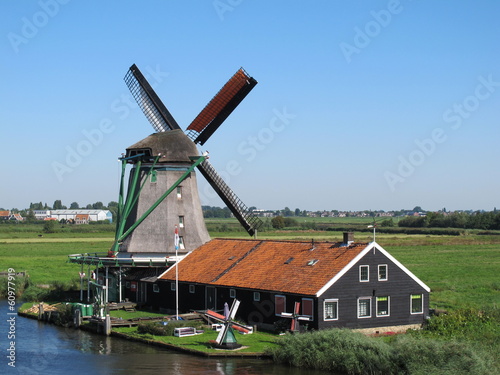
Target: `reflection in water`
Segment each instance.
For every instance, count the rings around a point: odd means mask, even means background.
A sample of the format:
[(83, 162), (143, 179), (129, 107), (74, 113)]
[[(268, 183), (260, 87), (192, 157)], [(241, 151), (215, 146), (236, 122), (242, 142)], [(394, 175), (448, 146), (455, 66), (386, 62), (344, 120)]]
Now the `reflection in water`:
[(0, 358), (0, 374), (40, 375), (55, 374), (71, 374), (106, 375), (110, 374), (145, 375), (168, 375), (172, 374), (189, 375), (203, 374), (230, 375), (254, 375), (258, 374), (289, 375), (318, 375), (323, 373), (316, 371), (308, 371), (276, 365), (271, 360), (231, 358), (203, 358), (116, 338), (102, 336), (71, 328), (61, 328), (34, 320), (16, 316), (16, 336), (15, 340), (16, 354), (16, 368), (7, 365), (8, 360), (4, 354), (10, 343), (5, 322), (8, 317), (7, 302), (0, 299), (0, 347), (2, 351)]

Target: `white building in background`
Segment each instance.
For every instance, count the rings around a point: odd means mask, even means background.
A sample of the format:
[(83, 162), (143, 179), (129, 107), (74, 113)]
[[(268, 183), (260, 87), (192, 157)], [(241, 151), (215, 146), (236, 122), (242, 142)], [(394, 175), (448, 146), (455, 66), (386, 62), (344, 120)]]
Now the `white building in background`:
[(99, 221), (108, 220), (111, 224), (112, 220), (112, 215), (111, 211), (107, 210), (100, 210), (78, 209), (71, 210), (65, 209), (67, 210), (50, 210), (50, 217), (59, 221), (63, 219), (68, 220), (75, 220), (84, 217), (88, 218), (88, 222), (95, 221)]
[(36, 220), (44, 220), (50, 217), (51, 210), (33, 210), (34, 215)]

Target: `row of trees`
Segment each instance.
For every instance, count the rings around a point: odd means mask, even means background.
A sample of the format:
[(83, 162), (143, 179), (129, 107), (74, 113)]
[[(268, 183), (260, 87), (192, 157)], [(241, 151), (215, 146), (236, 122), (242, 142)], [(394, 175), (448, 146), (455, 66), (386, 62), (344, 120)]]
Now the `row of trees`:
[(230, 210), (226, 207), (222, 208), (213, 206), (202, 206), (202, 210), (204, 218), (230, 218), (231, 214)]
[(495, 230), (500, 230), (500, 211), (495, 210), (490, 212), (481, 212), (477, 211), (471, 214), (463, 212), (453, 213), (449, 214), (429, 212), (424, 216), (417, 217), (409, 216), (402, 219), (398, 222), (398, 227), (417, 227), (422, 228), (426, 227), (433, 228), (459, 228), (472, 229)]
[[(61, 200), (55, 200), (52, 206), (47, 205), (47, 203), (41, 203), (43, 202), (35, 203), (30, 203), (29, 210), (49, 210), (68, 209), (67, 205), (63, 205)], [(85, 206), (80, 206), (78, 202), (72, 202), (69, 207), (69, 209), (109, 209), (109, 207), (117, 207), (118, 203), (113, 201), (108, 203), (108, 206), (106, 206), (101, 202), (99, 201), (92, 204), (88, 204)]]

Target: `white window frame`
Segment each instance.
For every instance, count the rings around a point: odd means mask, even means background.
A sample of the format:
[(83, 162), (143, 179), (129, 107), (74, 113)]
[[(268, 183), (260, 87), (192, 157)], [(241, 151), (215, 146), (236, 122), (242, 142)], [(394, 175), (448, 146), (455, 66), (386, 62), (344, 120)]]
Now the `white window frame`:
[[(370, 269), (369, 265), (360, 265), (359, 268), (359, 281), (362, 282), (369, 282), (370, 278)], [(365, 280), (362, 279), (362, 269), (363, 269), (366, 268), (367, 270), (367, 279)]]
[(261, 297), (260, 294), (260, 292), (253, 292), (253, 301), (259, 302)]
[[(338, 310), (339, 300), (337, 299), (325, 299), (323, 305), (324, 322), (325, 321), (334, 321), (339, 319), (338, 314)], [(327, 318), (326, 313), (326, 304), (328, 303), (335, 303), (335, 318)]]
[(160, 289), (158, 284), (153, 284), (153, 292), (158, 293), (160, 292)]
[[(375, 296), (376, 302), (376, 316), (379, 317), (386, 317), (390, 316), (390, 296), (377, 296), (376, 298)], [(379, 314), (379, 298), (387, 298), (387, 314)]]
[(185, 249), (184, 240), (183, 236), (179, 236), (179, 249), (183, 250)]
[[(414, 293), (416, 294), (410, 294), (410, 314), (414, 315), (423, 314), (424, 306), (424, 296), (421, 292), (420, 294)], [(413, 298), (411, 297), (419, 295), (421, 298), (420, 297), (421, 303), (421, 311), (415, 312), (413, 312)]]
[(236, 298), (236, 290), (234, 289), (230, 289), (229, 292), (230, 298)]
[(190, 293), (194, 294), (195, 292), (195, 286), (194, 284), (190, 284), (189, 287), (189, 293)]
[[(359, 297), (357, 301), (357, 315), (358, 319), (360, 319), (371, 318), (372, 314), (372, 297)], [(368, 313), (369, 315), (364, 316), (366, 315), (361, 316), (360, 313), (360, 302), (363, 300), (368, 300), (369, 302), (369, 309)]]
[[(387, 264), (380, 264), (382, 265), (378, 265), (378, 281), (387, 281), (388, 279), (388, 268)], [(381, 278), (380, 275), (380, 271), (382, 267), (385, 267), (385, 278)]]
[(181, 199), (182, 197), (182, 186), (178, 186), (176, 190), (176, 194), (178, 199)]
[(175, 282), (171, 282), (170, 285), (170, 289), (171, 291), (175, 291), (176, 289), (176, 284)]
[(184, 216), (179, 216), (179, 228), (184, 228)]

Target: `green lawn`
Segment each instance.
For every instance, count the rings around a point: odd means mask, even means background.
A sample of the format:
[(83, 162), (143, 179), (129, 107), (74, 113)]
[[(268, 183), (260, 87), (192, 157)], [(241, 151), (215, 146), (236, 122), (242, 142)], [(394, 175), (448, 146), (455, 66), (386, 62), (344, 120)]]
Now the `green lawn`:
[(9, 268), (13, 268), (18, 272), (27, 271), (32, 282), (36, 284), (48, 284), (54, 281), (65, 283), (74, 279), (79, 279), (80, 266), (68, 263), (68, 255), (76, 253), (97, 252), (107, 251), (111, 245), (111, 241), (103, 241), (99, 240), (85, 241), (76, 240), (60, 242), (61, 238), (57, 238), (53, 241), (39, 242), (33, 243), (27, 242), (5, 243), (0, 242), (0, 270), (5, 271)]
[[(218, 332), (211, 330), (206, 330), (204, 334), (184, 337), (164, 336), (157, 336), (149, 334), (139, 334), (136, 327), (121, 327), (112, 329), (117, 332), (126, 334), (132, 337), (156, 341), (181, 347), (186, 349), (199, 351), (207, 353), (218, 353), (220, 351), (211, 347), (208, 341), (217, 339)], [(278, 336), (260, 332), (256, 332), (252, 334), (248, 335), (235, 334), (239, 344), (243, 345), (243, 348), (238, 350), (238, 352), (253, 353), (262, 353), (268, 348), (276, 345), (275, 341)]]

